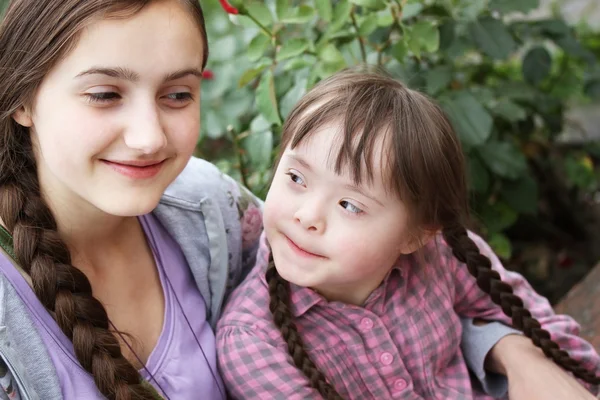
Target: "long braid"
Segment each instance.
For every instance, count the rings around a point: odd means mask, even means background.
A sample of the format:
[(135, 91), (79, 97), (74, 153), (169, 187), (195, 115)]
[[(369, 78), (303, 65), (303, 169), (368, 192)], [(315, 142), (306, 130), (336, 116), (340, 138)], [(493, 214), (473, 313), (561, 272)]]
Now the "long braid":
[(512, 286), (502, 281), (498, 272), (492, 269), (491, 262), (487, 257), (481, 254), (478, 247), (468, 235), (466, 230), (462, 225), (450, 228), (444, 228), (443, 236), (451, 248), (455, 257), (460, 261), (466, 264), (469, 272), (476, 278), (478, 286), (485, 292), (489, 294), (493, 302), (500, 306), (505, 314), (512, 319), (512, 323), (514, 327), (524, 332), (526, 336), (530, 338), (537, 347), (541, 348), (545, 355), (553, 360), (556, 364), (573, 373), (574, 376), (592, 384), (600, 384), (600, 378), (586, 369), (576, 360), (570, 357), (566, 351), (560, 349), (559, 345), (551, 339), (549, 332), (541, 327), (541, 325), (524, 306), (522, 299), (513, 293)]
[(342, 400), (342, 398), (328, 382), (326, 378), (310, 358), (304, 347), (289, 307), (289, 284), (278, 273), (275, 267), (271, 255), (268, 269), (266, 273), (266, 279), (269, 287), (270, 301), (269, 307), (275, 324), (281, 332), (282, 336), (286, 343), (288, 351), (291, 356), (297, 368), (302, 371), (309, 381), (311, 386), (317, 390), (327, 400)]
[(0, 172), (0, 215), (8, 231), (12, 233), (16, 260), (21, 267), (31, 278), (34, 292), (45, 308), (51, 312), (63, 332), (73, 343), (75, 354), (80, 363), (93, 377), (100, 392), (110, 400), (144, 400), (155, 399), (153, 392), (143, 385), (139, 374), (123, 355), (118, 341), (110, 331), (107, 313), (101, 303), (93, 297), (91, 285), (85, 274), (72, 265), (69, 250), (58, 234), (55, 219), (41, 196), (33, 161), (25, 168), (19, 167), (19, 173), (5, 169)]

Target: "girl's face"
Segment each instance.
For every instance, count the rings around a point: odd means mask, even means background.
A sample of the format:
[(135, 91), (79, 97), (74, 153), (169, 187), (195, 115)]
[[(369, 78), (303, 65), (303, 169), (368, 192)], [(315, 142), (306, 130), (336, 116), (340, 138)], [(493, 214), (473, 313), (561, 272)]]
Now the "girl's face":
[(329, 299), (360, 305), (381, 282), (401, 255), (415, 250), (414, 243), (409, 240), (408, 217), (406, 206), (387, 188), (383, 178), (381, 147), (374, 155), (373, 180), (370, 184), (365, 178), (362, 185), (355, 185), (349, 173), (335, 174), (333, 167), (341, 139), (333, 126), (322, 129), (303, 141), (294, 149), (287, 148), (283, 154), (265, 203), (264, 222), (267, 236), (279, 274), (285, 279), (300, 286), (313, 288)]
[(41, 84), (31, 108), (17, 112), (14, 117), (19, 124), (30, 127), (42, 190), (53, 205), (76, 211), (92, 208), (114, 215), (131, 216), (147, 213), (155, 207), (166, 188), (184, 168), (194, 149), (200, 129), (200, 88), (203, 42), (199, 29), (187, 10), (176, 1), (153, 2), (132, 18), (103, 20), (91, 25), (84, 30), (75, 48), (52, 69)]

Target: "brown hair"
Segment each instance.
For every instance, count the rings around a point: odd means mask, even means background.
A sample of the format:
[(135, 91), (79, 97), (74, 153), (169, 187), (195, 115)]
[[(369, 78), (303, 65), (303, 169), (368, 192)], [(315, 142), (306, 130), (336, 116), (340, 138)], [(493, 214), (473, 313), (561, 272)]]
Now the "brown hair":
[[(295, 107), (283, 127), (281, 153), (289, 146), (293, 148), (325, 124), (339, 121), (343, 138), (335, 160), (335, 169), (338, 174), (344, 169), (349, 170), (357, 184), (363, 179), (372, 179), (373, 151), (377, 138), (382, 136), (388, 162), (386, 179), (395, 194), (407, 205), (411, 215), (410, 225), (418, 229), (441, 229), (445, 240), (458, 260), (466, 264), (470, 273), (476, 278), (478, 286), (492, 298), (512, 320), (513, 325), (522, 331), (556, 363), (585, 381), (598, 383), (600, 379), (585, 369), (550, 339), (549, 334), (523, 305), (522, 301), (491, 267), (490, 261), (470, 238), (464, 225), (468, 217), (468, 194), (464, 158), (460, 143), (448, 119), (440, 107), (424, 95), (408, 88), (381, 71), (361, 67), (340, 72), (316, 85)], [(310, 359), (303, 346), (289, 307), (289, 283), (278, 274), (271, 257), (270, 266), (266, 273), (270, 296), (270, 307), (274, 322), (280, 330), (295, 364), (308, 378), (312, 387), (317, 389), (325, 399), (342, 399)]]
[[(0, 28), (0, 179), (0, 217), (13, 237), (15, 259), (26, 273), (30, 275), (34, 292), (43, 305), (50, 311), (65, 334), (72, 341), (78, 361), (92, 375), (99, 390), (106, 398), (121, 400), (155, 398), (152, 391), (143, 383), (137, 370), (122, 354), (118, 340), (109, 330), (109, 320), (103, 305), (93, 297), (90, 283), (85, 275), (72, 265), (69, 250), (57, 232), (57, 225), (52, 213), (41, 195), (29, 131), (15, 122), (11, 116), (20, 108), (32, 105), (37, 90), (46, 75), (76, 44), (83, 28), (104, 18), (128, 18), (146, 7), (153, 0), (13, 0), (7, 9)], [(197, 0), (180, 0), (190, 11), (200, 30), (204, 43), (204, 65), (208, 56), (208, 46), (202, 10)]]

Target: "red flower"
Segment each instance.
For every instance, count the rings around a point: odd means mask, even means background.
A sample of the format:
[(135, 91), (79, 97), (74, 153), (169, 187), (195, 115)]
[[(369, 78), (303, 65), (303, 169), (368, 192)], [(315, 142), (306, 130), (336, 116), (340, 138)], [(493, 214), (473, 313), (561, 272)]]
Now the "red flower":
[(239, 13), (238, 9), (233, 6), (226, 0), (219, 0), (221, 5), (226, 12), (230, 14), (237, 14)]
[(205, 69), (202, 73), (202, 77), (207, 80), (212, 80), (214, 78), (214, 74), (211, 70), (207, 69)]

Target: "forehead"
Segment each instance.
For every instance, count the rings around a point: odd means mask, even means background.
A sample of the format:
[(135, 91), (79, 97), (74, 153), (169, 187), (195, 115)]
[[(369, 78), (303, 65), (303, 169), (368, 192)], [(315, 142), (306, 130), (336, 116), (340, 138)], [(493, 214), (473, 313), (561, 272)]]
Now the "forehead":
[(91, 24), (83, 30), (75, 47), (57, 67), (62, 72), (76, 74), (91, 66), (125, 67), (135, 71), (142, 76), (161, 76), (175, 69), (195, 67), (202, 69), (203, 45), (202, 38), (199, 28), (187, 9), (177, 1), (160, 1), (151, 3), (133, 16), (126, 18), (109, 18)]
[(343, 130), (339, 124), (329, 123), (317, 129), (302, 139), (294, 149), (288, 146), (283, 155), (297, 155), (309, 163), (313, 169), (319, 169), (319, 172), (333, 174), (347, 181), (361, 186), (367, 189), (382, 189), (389, 192), (390, 162), (390, 155), (387, 134), (378, 134), (372, 143), (372, 148), (358, 149), (360, 135), (354, 135), (351, 140), (350, 147), (352, 154), (346, 155), (343, 148), (345, 140)]

